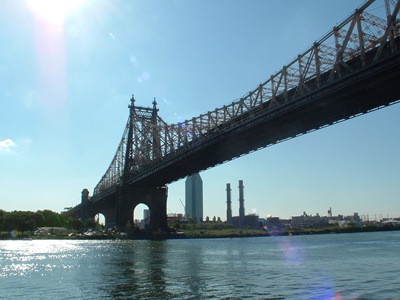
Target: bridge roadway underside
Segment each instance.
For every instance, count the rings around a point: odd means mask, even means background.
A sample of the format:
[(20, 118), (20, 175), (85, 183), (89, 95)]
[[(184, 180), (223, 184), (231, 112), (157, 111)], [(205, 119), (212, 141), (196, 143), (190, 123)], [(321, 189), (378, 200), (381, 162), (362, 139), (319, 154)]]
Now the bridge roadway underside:
[[(84, 215), (91, 218), (94, 213), (103, 213), (108, 221), (109, 225), (116, 224), (119, 228), (123, 228), (127, 221), (131, 221), (133, 210), (137, 204), (142, 203), (149, 205), (153, 229), (167, 229), (166, 211), (167, 189), (161, 192), (156, 190), (170, 183), (194, 173), (207, 169), (253, 151), (297, 136), (368, 112), (397, 102), (400, 98), (400, 51), (394, 54), (388, 55), (377, 62), (351, 72), (344, 74), (339, 78), (324, 84), (285, 103), (269, 109), (266, 104), (258, 109), (243, 115), (220, 127), (213, 133), (193, 141), (186, 147), (178, 150), (173, 156), (165, 158), (156, 165), (151, 167), (125, 182), (121, 193), (121, 186), (100, 195), (95, 195), (86, 208), (82, 204), (80, 208)], [(400, 49), (399, 38), (397, 44)]]
[(259, 113), (250, 114), (237, 121), (237, 125), (231, 124), (230, 128), (222, 129), (220, 134), (213, 134), (174, 158), (161, 163), (156, 167), (150, 169), (139, 177), (131, 179), (130, 184), (148, 186), (161, 186), (185, 177), (190, 174), (204, 170), (250, 152), (279, 142), (368, 112), (374, 109), (389, 105), (400, 99), (400, 53), (398, 52), (360, 70), (349, 73), (321, 87), (273, 109), (260, 109)]

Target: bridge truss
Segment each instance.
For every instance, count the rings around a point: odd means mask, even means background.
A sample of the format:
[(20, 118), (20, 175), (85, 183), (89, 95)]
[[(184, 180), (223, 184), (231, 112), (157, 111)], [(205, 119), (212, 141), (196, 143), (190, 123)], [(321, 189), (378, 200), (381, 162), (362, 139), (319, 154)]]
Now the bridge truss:
[(399, 51), (399, 35), (400, 23), (399, 16), (400, 0), (383, 0), (384, 14), (386, 19), (366, 11), (376, 0), (368, 0), (352, 14), (296, 58), (253, 90), (234, 102), (180, 123), (174, 124), (168, 124), (159, 117), (155, 99), (152, 108), (148, 108), (135, 106), (135, 99), (131, 98), (130, 113), (120, 144), (108, 169), (94, 190), (94, 196), (114, 191), (115, 187), (128, 183), (150, 168), (162, 162), (168, 161), (172, 157), (209, 140), (215, 136), (233, 128), (245, 117), (255, 116), (261, 111), (271, 111), (292, 102), (296, 98), (326, 85), (354, 71), (380, 61), (386, 56)]

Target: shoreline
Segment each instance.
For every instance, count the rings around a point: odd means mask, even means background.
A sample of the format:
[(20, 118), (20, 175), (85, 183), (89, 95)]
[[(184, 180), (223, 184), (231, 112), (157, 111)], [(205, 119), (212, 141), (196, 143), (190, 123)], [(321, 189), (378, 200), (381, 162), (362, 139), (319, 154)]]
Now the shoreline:
[(191, 230), (180, 233), (139, 233), (120, 235), (122, 234), (104, 235), (75, 235), (71, 236), (63, 235), (47, 235), (43, 236), (31, 235), (22, 235), (13, 237), (2, 234), (0, 240), (156, 240), (179, 239), (204, 239), (227, 238), (269, 237), (278, 236), (316, 235), (321, 234), (361, 233), (366, 232), (395, 231), (400, 231), (400, 226), (394, 226), (374, 227), (371, 226), (367, 227), (337, 228), (311, 228), (280, 230), (273, 230), (269, 231), (255, 230), (250, 231), (245, 229), (237, 231), (229, 232), (226, 230)]

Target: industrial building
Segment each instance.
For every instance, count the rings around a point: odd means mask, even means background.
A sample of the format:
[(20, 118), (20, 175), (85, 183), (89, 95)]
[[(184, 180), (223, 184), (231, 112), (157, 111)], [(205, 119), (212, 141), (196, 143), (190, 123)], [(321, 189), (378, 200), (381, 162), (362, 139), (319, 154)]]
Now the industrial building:
[(231, 197), (231, 190), (230, 183), (227, 183), (226, 187), (227, 197), (227, 223), (232, 225), (236, 228), (260, 228), (259, 220), (259, 216), (253, 214), (249, 215), (245, 215), (244, 198), (244, 189), (243, 180), (239, 180), (239, 216), (232, 216)]

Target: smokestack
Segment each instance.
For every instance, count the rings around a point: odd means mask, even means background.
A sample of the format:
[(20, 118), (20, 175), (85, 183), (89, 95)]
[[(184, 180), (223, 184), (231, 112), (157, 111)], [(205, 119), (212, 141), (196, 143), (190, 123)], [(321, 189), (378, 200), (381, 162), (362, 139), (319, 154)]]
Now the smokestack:
[(242, 226), (243, 226), (244, 222), (245, 211), (244, 208), (244, 191), (243, 180), (239, 180), (239, 225)]
[(227, 216), (227, 223), (230, 224), (232, 223), (232, 217), (231, 200), (231, 190), (230, 183), (228, 183), (226, 184), (227, 200)]

